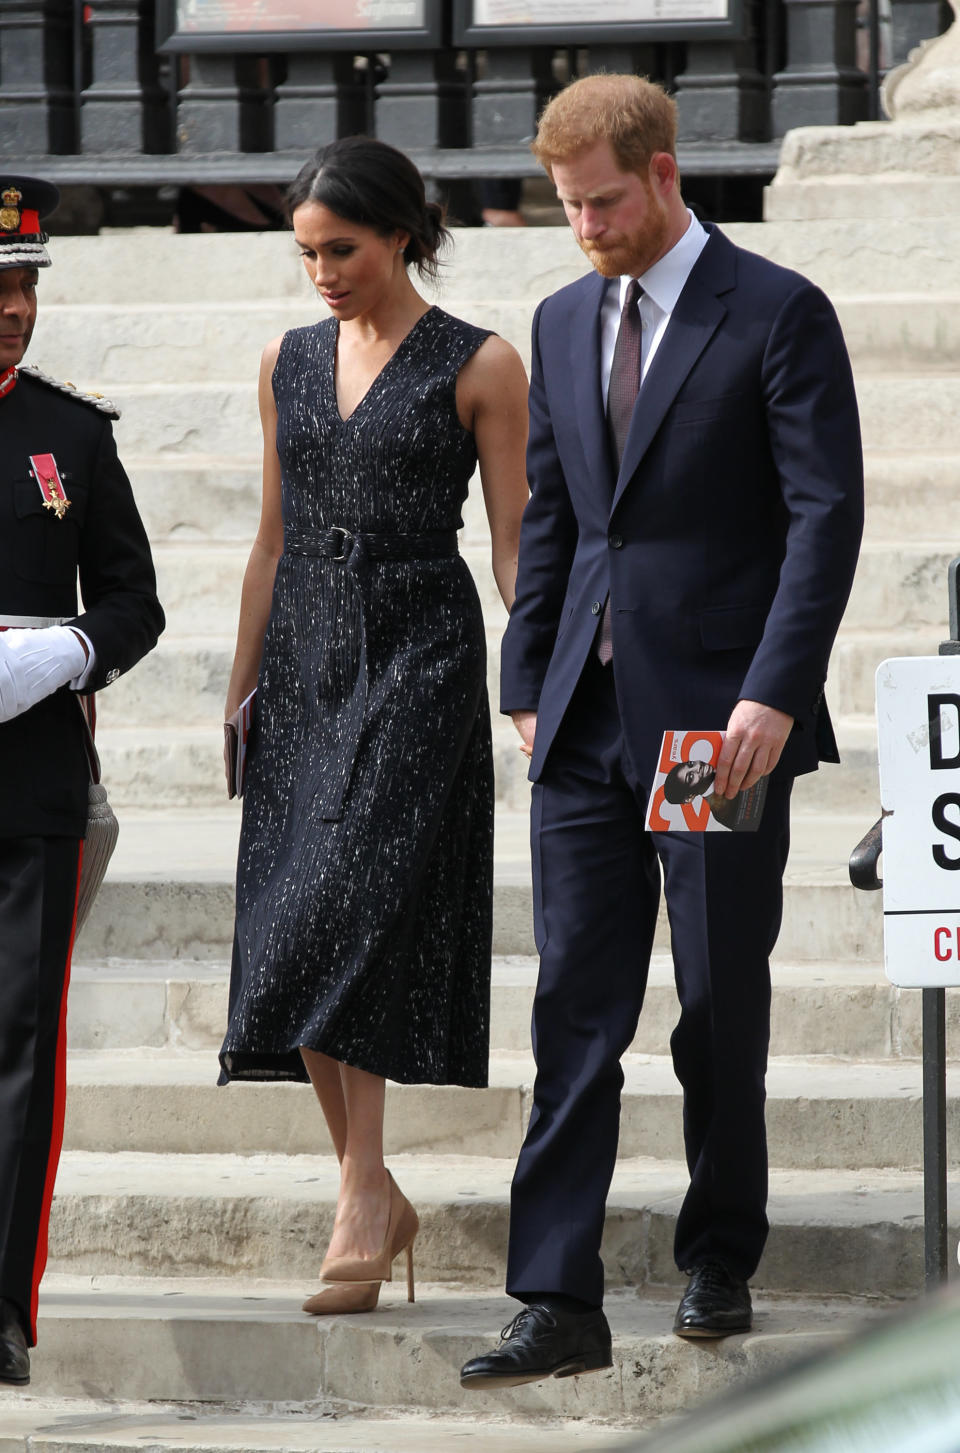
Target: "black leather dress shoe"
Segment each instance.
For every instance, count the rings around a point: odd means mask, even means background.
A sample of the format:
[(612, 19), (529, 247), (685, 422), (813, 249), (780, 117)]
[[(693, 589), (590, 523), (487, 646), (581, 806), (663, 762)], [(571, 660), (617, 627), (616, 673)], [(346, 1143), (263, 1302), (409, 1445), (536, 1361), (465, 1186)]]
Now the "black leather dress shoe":
[(25, 1334), (21, 1322), (19, 1312), (13, 1303), (0, 1297), (0, 1383), (24, 1385), (30, 1382), (30, 1363)]
[(752, 1324), (752, 1310), (750, 1293), (746, 1281), (734, 1276), (720, 1260), (708, 1260), (692, 1269), (686, 1291), (679, 1304), (673, 1330), (679, 1336), (693, 1338), (712, 1338), (750, 1331)]
[(524, 1307), (502, 1333), (499, 1347), (490, 1353), (471, 1359), (461, 1368), (460, 1381), (463, 1388), (506, 1388), (550, 1377), (561, 1378), (612, 1367), (610, 1330), (602, 1309), (581, 1314), (555, 1310), (540, 1304), (531, 1304)]

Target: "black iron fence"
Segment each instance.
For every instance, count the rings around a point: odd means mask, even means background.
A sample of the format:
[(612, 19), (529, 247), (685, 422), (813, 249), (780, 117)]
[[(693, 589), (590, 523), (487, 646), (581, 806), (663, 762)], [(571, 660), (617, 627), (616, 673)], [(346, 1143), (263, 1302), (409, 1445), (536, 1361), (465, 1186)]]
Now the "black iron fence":
[[(162, 20), (189, 0), (165, 0), (159, 21), (153, 0), (0, 0), (0, 156), (68, 183), (103, 186), (287, 181), (306, 152), (338, 135), (364, 130), (405, 148), (432, 179), (527, 176), (537, 171), (527, 146), (538, 112), (551, 93), (568, 78), (599, 69), (631, 69), (655, 77), (675, 92), (679, 104), (681, 166), (687, 174), (724, 177), (769, 176), (775, 170), (780, 137), (795, 125), (851, 123), (878, 116), (878, 87), (887, 68), (904, 60), (911, 46), (943, 29), (953, 15), (943, 0), (729, 0), (736, 27), (617, 25), (606, 42), (602, 24), (584, 28), (586, 43), (558, 44), (561, 33), (519, 31), (523, 45), (501, 30), (494, 45), (457, 23), (468, 0), (415, 0), (435, 17), (429, 46), (379, 47), (382, 37), (371, 31), (367, 49), (335, 47), (306, 31), (284, 49), (277, 38), (236, 40), (228, 31), (196, 48)], [(584, 13), (604, 14), (602, 0), (584, 0)]]

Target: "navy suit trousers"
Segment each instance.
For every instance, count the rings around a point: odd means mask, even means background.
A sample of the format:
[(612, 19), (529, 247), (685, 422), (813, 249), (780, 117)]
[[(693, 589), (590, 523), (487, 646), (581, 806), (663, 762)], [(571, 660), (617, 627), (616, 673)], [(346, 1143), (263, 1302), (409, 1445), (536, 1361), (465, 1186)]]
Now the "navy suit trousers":
[[(766, 1238), (767, 1163), (764, 1110), (770, 1003), (769, 956), (780, 928), (783, 875), (788, 851), (791, 777), (773, 773), (761, 826), (756, 833), (648, 834), (642, 828), (654, 763), (632, 763), (623, 739), (612, 668), (590, 657), (533, 792), (532, 841), (535, 931), (541, 962), (533, 1015), (533, 1041), (537, 1068), (533, 1111), (513, 1182), (507, 1291), (522, 1300), (536, 1293), (563, 1294), (597, 1306), (603, 1299), (603, 1267), (600, 1255), (606, 1200), (617, 1156), (622, 1075), (620, 1060), (633, 1039), (643, 1001), (659, 903), (662, 868), (681, 1013), (669, 1047), (684, 1096), (683, 1132), (690, 1183), (676, 1222), (675, 1259), (682, 1270), (717, 1256), (736, 1274), (748, 1278), (757, 1266)], [(715, 727), (713, 722), (677, 721), (675, 728)]]

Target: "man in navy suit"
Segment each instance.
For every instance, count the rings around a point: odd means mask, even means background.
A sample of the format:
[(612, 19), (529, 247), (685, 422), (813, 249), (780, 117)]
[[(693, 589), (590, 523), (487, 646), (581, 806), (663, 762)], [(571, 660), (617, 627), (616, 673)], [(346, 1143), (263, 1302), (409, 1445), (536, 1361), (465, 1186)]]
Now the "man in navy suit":
[[(749, 1288), (767, 1234), (764, 1106), (770, 999), (769, 956), (779, 931), (792, 778), (838, 756), (823, 696), (828, 658), (853, 579), (862, 524), (862, 458), (854, 387), (839, 324), (824, 294), (802, 277), (734, 246), (716, 227), (700, 225), (681, 199), (675, 155), (675, 105), (659, 87), (637, 77), (608, 75), (576, 81), (547, 106), (533, 146), (595, 271), (545, 300), (534, 317), (528, 465), (532, 495), (523, 522), (516, 599), (502, 649), (502, 709), (512, 715), (531, 760), (535, 932), (541, 961), (532, 1028), (537, 1066), (534, 1106), (513, 1183), (507, 1291), (524, 1305), (495, 1351), (467, 1362), (460, 1377), (466, 1387), (504, 1386), (610, 1366), (600, 1250), (606, 1198), (617, 1154), (622, 1055), (633, 1039), (644, 993), (663, 874), (681, 1012), (670, 1048), (684, 1095), (683, 1125), (690, 1184), (677, 1219), (674, 1256), (689, 1279), (673, 1328), (682, 1337), (717, 1337), (751, 1328)], [(727, 797), (770, 774), (763, 821), (757, 833), (644, 833), (644, 815), (665, 729), (726, 729), (714, 790)]]

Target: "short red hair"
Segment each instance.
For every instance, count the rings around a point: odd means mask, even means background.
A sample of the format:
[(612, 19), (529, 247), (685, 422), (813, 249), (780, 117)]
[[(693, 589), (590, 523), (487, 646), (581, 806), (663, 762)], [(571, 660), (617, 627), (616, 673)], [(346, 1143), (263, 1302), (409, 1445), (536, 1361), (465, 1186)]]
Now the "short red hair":
[(633, 74), (594, 74), (575, 80), (550, 101), (542, 114), (531, 150), (549, 175), (555, 162), (563, 162), (600, 141), (607, 140), (621, 170), (646, 175), (653, 153), (666, 152), (675, 158), (677, 118), (676, 103), (659, 84)]

